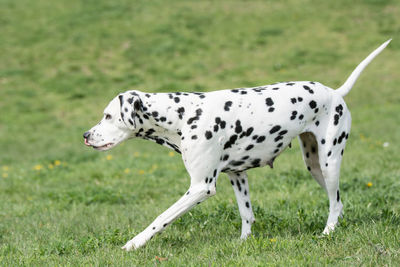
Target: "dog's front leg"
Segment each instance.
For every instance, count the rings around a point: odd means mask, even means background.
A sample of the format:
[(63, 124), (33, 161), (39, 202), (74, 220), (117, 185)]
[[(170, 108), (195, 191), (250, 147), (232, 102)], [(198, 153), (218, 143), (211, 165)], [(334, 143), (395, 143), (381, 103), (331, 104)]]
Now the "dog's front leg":
[(174, 204), (164, 212), (155, 219), (147, 228), (125, 244), (122, 248), (128, 251), (138, 248), (142, 246), (156, 234), (162, 231), (172, 222), (193, 207), (216, 193), (215, 187), (215, 183), (209, 184), (201, 183), (191, 186), (184, 196), (183, 196)]

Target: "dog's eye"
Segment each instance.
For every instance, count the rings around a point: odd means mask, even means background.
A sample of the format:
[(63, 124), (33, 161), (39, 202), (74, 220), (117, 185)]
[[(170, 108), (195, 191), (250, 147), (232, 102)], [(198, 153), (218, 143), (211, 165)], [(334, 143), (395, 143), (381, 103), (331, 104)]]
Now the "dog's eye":
[(109, 120), (113, 117), (109, 114), (106, 114), (105, 117), (106, 120)]

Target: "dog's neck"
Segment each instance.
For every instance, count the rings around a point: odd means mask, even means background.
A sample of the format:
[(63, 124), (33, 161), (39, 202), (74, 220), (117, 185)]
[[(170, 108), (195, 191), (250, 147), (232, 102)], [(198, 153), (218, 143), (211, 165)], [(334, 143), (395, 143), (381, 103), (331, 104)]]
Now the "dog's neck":
[(181, 130), (187, 122), (187, 117), (191, 115), (200, 103), (203, 97), (192, 98), (187, 95), (195, 94), (202, 97), (203, 93), (145, 93), (136, 91), (141, 100), (142, 105), (141, 110), (137, 112), (135, 119), (136, 128), (134, 132), (134, 136), (153, 141), (157, 143), (173, 149), (180, 154), (181, 149), (180, 148), (182, 137)]

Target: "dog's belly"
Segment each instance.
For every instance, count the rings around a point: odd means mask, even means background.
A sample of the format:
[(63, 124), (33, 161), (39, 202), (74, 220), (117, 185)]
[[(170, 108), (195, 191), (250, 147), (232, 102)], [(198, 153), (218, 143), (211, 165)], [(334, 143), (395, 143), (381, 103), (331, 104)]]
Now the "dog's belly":
[[(270, 165), (272, 167), (273, 162), (278, 155), (290, 144), (292, 138), (283, 138), (277, 147), (273, 140), (272, 140), (263, 144), (254, 144), (253, 140), (246, 140), (243, 142), (244, 146), (236, 145), (229, 150), (224, 153), (221, 158), (223, 163), (222, 172), (233, 171), (241, 171), (257, 167), (262, 167), (266, 165)], [(247, 149), (250, 147), (252, 149)]]

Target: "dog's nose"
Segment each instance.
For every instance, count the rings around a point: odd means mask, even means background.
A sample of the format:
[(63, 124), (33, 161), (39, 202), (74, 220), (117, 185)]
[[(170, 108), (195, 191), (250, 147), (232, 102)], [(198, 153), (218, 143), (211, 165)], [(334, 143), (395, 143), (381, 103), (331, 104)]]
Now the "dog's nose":
[(91, 133), (88, 131), (84, 133), (83, 136), (84, 139), (88, 139), (89, 138)]

